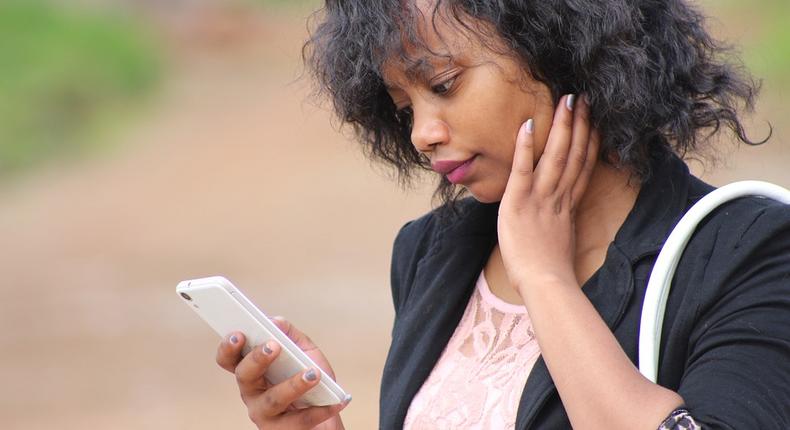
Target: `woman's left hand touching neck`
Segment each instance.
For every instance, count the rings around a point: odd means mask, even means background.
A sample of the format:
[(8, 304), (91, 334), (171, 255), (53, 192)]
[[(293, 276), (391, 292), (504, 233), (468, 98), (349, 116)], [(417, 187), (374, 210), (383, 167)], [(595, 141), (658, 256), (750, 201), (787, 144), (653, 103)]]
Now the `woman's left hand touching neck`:
[(627, 173), (597, 163), (600, 137), (589, 125), (589, 107), (583, 99), (575, 102), (573, 96), (565, 96), (559, 102), (543, 154), (535, 161), (533, 121), (528, 121), (519, 130), (511, 173), (499, 208), (498, 231), (499, 246), (508, 279), (526, 305), (544, 359), (574, 428), (656, 429), (669, 414), (684, 402), (678, 394), (650, 382), (639, 373), (597, 311), (583, 293), (580, 286), (603, 262), (605, 251), (633, 205), (639, 188), (629, 185)]

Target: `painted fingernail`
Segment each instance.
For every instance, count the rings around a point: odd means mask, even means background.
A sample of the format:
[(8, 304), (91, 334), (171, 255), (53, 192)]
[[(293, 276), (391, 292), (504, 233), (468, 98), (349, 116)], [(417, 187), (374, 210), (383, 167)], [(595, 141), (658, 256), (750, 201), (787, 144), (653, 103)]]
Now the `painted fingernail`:
[(306, 382), (311, 382), (316, 380), (317, 379), (317, 375), (314, 369), (311, 369), (304, 373), (303, 378)]
[(576, 97), (574, 94), (569, 94), (566, 98), (566, 106), (568, 110), (572, 111), (574, 106), (574, 104)]
[(265, 342), (262, 348), (262, 349), (265, 355), (269, 355), (273, 353), (273, 350), (270, 345), (270, 342)]
[(239, 341), (238, 337), (235, 335), (231, 335), (229, 339), (231, 344), (237, 344)]
[(341, 405), (345, 407), (347, 405), (351, 402), (352, 398), (353, 397), (349, 394), (348, 393), (341, 403)]
[(525, 124), (525, 129), (528, 134), (532, 134), (534, 130), (534, 123), (533, 119), (529, 118)]

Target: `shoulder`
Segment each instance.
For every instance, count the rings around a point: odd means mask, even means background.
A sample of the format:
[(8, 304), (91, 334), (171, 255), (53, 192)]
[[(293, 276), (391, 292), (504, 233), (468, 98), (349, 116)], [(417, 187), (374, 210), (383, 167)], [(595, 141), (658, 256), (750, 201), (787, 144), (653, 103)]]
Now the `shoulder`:
[(436, 209), (423, 215), (416, 219), (408, 221), (401, 227), (396, 236), (393, 247), (393, 253), (399, 253), (408, 252), (416, 247), (419, 243), (428, 241), (430, 237), (434, 234), (437, 227), (437, 216)]
[(790, 292), (790, 287), (786, 281), (790, 276), (790, 206), (772, 199), (750, 196), (733, 200), (722, 205), (711, 213), (698, 227), (691, 239), (681, 261), (686, 266), (684, 271), (697, 272), (700, 277), (696, 295), (701, 299), (713, 304), (721, 297), (747, 295), (756, 299), (767, 297), (779, 292), (783, 294)]
[(444, 207), (437, 208), (403, 225), (395, 238), (393, 249), (393, 256), (400, 254), (412, 255), (427, 252), (431, 244), (437, 240), (448, 230), (459, 228), (471, 220), (470, 214), (476, 212), (481, 205), (471, 198), (467, 198), (456, 202), (454, 210)]
[[(768, 198), (756, 196), (749, 196), (733, 200), (722, 205), (711, 213), (701, 224), (697, 233), (704, 237), (715, 240), (716, 248), (733, 250), (739, 248), (748, 248), (772, 239), (784, 242), (783, 246), (790, 246), (790, 238), (786, 235), (790, 227), (790, 205)], [(692, 183), (690, 195), (694, 201), (714, 189), (698, 180), (698, 184)]]
[(477, 246), (496, 239), (496, 221), (498, 210), (498, 204), (483, 204), (469, 198), (456, 202), (453, 212), (446, 208), (438, 208), (420, 217), (405, 224), (400, 230), (394, 242), (392, 256), (390, 276), (394, 304), (397, 313), (410, 293), (415, 281), (415, 277), (421, 264), (435, 264), (431, 271), (439, 266), (445, 266), (450, 263), (447, 258), (431, 259), (443, 249), (450, 251), (455, 261), (475, 256), (486, 246)]

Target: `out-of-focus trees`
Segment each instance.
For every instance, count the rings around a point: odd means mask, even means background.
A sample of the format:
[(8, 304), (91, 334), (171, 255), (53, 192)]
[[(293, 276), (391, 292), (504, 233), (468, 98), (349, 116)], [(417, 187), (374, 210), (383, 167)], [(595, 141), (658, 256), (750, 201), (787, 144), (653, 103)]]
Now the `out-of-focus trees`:
[(68, 3), (39, 0), (3, 0), (0, 4), (0, 176), (34, 164), (53, 154), (67, 154), (77, 152), (98, 141), (95, 136), (122, 117), (153, 89), (160, 73), (160, 62), (155, 45), (137, 21), (120, 12), (75, 6)]

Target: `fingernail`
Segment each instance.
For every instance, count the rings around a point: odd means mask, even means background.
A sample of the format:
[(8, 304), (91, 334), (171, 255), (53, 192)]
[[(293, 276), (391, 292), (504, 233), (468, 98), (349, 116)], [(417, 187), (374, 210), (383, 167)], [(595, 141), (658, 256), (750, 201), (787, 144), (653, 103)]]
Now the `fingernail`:
[(566, 98), (566, 106), (568, 110), (572, 111), (573, 109), (574, 104), (576, 96), (573, 94), (569, 94)]
[(352, 399), (352, 396), (349, 394), (348, 393), (341, 403), (342, 406), (344, 407), (350, 403)]
[(269, 355), (273, 353), (273, 349), (270, 346), (270, 342), (265, 342), (262, 349), (265, 355)]
[(306, 382), (311, 382), (316, 380), (317, 379), (317, 375), (314, 369), (311, 369), (304, 373), (303, 378)]
[(533, 119), (529, 118), (525, 124), (525, 129), (528, 134), (532, 134), (534, 130), (534, 123)]
[(231, 335), (229, 339), (231, 344), (237, 344), (239, 341), (238, 337), (235, 335)]

